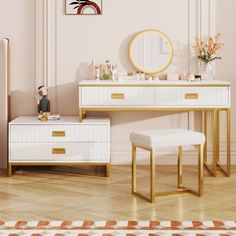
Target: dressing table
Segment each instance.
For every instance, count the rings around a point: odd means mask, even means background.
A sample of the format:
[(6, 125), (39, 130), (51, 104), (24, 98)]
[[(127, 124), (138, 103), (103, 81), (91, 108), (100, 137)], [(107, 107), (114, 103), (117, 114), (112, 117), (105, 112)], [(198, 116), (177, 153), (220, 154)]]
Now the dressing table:
[[(91, 111), (95, 111), (99, 112), (106, 111), (160, 111), (181, 112), (198, 111), (203, 112), (204, 132), (206, 136), (208, 135), (207, 128), (207, 113), (213, 113), (213, 165), (211, 168), (207, 162), (207, 143), (205, 144), (204, 153), (204, 160), (205, 166), (210, 173), (215, 177), (217, 173), (217, 169), (221, 170), (226, 176), (230, 176), (230, 123), (231, 91), (231, 86), (229, 82), (212, 80), (208, 81), (191, 82), (183, 81), (121, 81), (106, 81), (84, 80), (79, 83), (79, 115), (80, 121), (83, 121), (85, 114)], [(219, 117), (220, 112), (227, 112), (227, 165), (226, 170), (220, 165), (219, 150), (219, 126), (220, 122)]]
[[(153, 80), (134, 80), (127, 81), (111, 80), (107, 81), (101, 80), (84, 80), (79, 83), (79, 118), (82, 123), (85, 114), (91, 111), (154, 111), (185, 112), (196, 111), (202, 112), (203, 122), (203, 131), (206, 137), (208, 134), (207, 113), (213, 113), (213, 143), (213, 164), (211, 168), (207, 161), (207, 141), (204, 147), (204, 163), (207, 170), (215, 177), (219, 168), (226, 176), (230, 176), (230, 118), (231, 96), (231, 87), (230, 83), (225, 81), (207, 80), (197, 82), (179, 81)], [(129, 47), (129, 55), (130, 61), (136, 70), (143, 72), (150, 77), (154, 77), (166, 69), (172, 62), (174, 48), (170, 39), (163, 33), (154, 29), (150, 29), (139, 32), (131, 41)], [(220, 123), (219, 116), (219, 112), (226, 112), (227, 116), (227, 164), (225, 169), (220, 165), (219, 150), (219, 127)]]

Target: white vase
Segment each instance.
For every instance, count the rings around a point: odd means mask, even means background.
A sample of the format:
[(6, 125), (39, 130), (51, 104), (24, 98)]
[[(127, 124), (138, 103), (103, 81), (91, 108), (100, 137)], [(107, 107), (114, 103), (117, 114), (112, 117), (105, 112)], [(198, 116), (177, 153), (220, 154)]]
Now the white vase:
[(212, 63), (203, 63), (203, 69), (201, 75), (202, 73), (202, 80), (213, 80), (213, 68)]

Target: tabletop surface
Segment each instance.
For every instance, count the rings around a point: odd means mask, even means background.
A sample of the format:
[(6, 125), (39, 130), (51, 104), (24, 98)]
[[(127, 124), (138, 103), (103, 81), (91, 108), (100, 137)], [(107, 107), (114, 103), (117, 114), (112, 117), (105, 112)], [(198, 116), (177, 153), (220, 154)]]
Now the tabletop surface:
[(106, 80), (108, 81), (100, 80), (83, 80), (79, 82), (80, 87), (81, 86), (86, 85), (105, 85), (103, 86), (110, 85), (118, 86), (121, 85), (137, 85), (162, 86), (217, 86), (230, 86), (231, 84), (230, 82), (221, 80), (205, 80), (193, 82), (185, 81), (172, 81), (162, 80), (152, 81), (144, 80), (142, 81), (138, 80), (118, 81)]
[(78, 116), (61, 116), (60, 120), (49, 120), (45, 122), (40, 121), (37, 116), (22, 116), (15, 119), (9, 123), (10, 125), (21, 124), (43, 125), (61, 125), (65, 124), (68, 125), (68, 124), (72, 125), (75, 124), (73, 125), (96, 124), (110, 124), (110, 120), (108, 117), (90, 116), (85, 118), (81, 124), (79, 121), (79, 120)]

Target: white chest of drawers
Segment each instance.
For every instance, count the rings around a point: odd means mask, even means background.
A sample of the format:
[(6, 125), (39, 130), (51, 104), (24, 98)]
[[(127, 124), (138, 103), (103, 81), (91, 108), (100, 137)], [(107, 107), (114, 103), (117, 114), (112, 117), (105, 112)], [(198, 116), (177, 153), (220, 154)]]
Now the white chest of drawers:
[(9, 123), (9, 175), (11, 175), (11, 170), (12, 166), (21, 165), (92, 165), (106, 165), (107, 175), (109, 174), (110, 152), (110, 122), (109, 118), (88, 118), (81, 123), (78, 121), (78, 117), (63, 117), (58, 121), (41, 122), (35, 117), (20, 117)]

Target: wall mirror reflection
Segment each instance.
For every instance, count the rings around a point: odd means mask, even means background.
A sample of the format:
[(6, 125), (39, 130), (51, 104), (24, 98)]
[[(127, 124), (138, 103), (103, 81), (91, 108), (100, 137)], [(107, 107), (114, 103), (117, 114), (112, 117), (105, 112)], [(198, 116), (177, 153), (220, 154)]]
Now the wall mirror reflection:
[(147, 74), (154, 75), (159, 73), (163, 71), (171, 64), (173, 57), (173, 46), (171, 41), (168, 36), (163, 33), (159, 31), (154, 29), (149, 29), (151, 30), (146, 30), (138, 33), (132, 40), (129, 47), (129, 57), (133, 66), (138, 70), (143, 72)]

